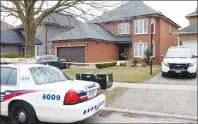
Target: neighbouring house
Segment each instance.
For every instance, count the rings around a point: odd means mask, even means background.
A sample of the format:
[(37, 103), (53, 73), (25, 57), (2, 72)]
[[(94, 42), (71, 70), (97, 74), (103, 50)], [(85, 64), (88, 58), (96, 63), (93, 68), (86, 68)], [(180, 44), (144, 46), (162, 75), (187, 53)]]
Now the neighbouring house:
[[(36, 45), (35, 50), (35, 56), (39, 56), (49, 54), (51, 54), (52, 44), (53, 43), (49, 42), (48, 41), (57, 36), (71, 29), (76, 25), (77, 25), (81, 22), (76, 19), (70, 15), (66, 15), (62, 13), (58, 14), (54, 13), (52, 14), (51, 14), (45, 18), (44, 19), (41, 24), (37, 27), (36, 37), (42, 42), (42, 45)], [(14, 30), (21, 32), (23, 35), (24, 37), (24, 29), (23, 25), (19, 25), (14, 28)]]
[(1, 20), (1, 30), (6, 30), (14, 28), (13, 27), (12, 25), (8, 24), (8, 23)]
[(94, 62), (98, 62), (116, 60), (122, 60), (124, 56), (120, 56), (124, 53), (128, 53), (128, 59), (134, 59), (132, 58), (141, 59), (144, 57), (144, 53), (147, 48), (150, 48), (151, 42), (151, 23), (154, 23), (154, 34), (152, 43), (153, 47), (154, 62), (157, 63), (161, 61), (161, 55), (165, 54), (167, 50), (170, 46), (177, 45), (177, 39), (172, 33), (178, 30), (180, 26), (167, 17), (161, 13), (151, 8), (145, 4), (141, 1), (130, 1), (96, 18), (89, 23), (84, 23), (68, 31), (63, 33), (51, 40), (52, 42), (52, 54), (62, 58), (68, 58), (72, 61), (77, 62), (87, 62), (85, 63)]
[(187, 15), (186, 16), (187, 20), (188, 18), (189, 24), (188, 26), (181, 29), (174, 33), (178, 38), (178, 42), (179, 41), (181, 40), (181, 44), (182, 46), (186, 46), (190, 48), (195, 56), (198, 56), (197, 52), (198, 52), (197, 48), (198, 42), (197, 38), (198, 40), (198, 12), (196, 7), (196, 10), (193, 12)]
[[(6, 30), (1, 30), (1, 38), (0, 42), (1, 50), (0, 48), (1, 54), (6, 53), (18, 53), (22, 55), (24, 55), (25, 48), (24, 50), (25, 43), (23, 35), (20, 32), (10, 29)], [(36, 40), (35, 45), (40, 45), (42, 44), (40, 40), (37, 37)]]
[[(21, 33), (21, 32), (14, 30), (14, 26), (11, 25), (6, 22), (5, 22), (1, 20), (1, 36), (0, 45), (1, 47), (0, 52), (1, 54), (6, 53), (18, 53), (22, 55), (24, 55), (24, 49), (25, 51), (24, 46), (25, 44), (24, 37)], [(40, 40), (38, 39), (36, 39), (35, 45), (40, 45), (42, 44)]]

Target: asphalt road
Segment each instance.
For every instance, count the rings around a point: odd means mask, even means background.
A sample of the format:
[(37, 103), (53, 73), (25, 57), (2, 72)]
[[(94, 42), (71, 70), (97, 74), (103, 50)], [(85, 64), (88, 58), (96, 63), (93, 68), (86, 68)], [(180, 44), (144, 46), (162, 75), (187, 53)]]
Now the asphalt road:
[[(101, 111), (96, 114), (90, 117), (85, 120), (81, 121), (83, 122), (77, 122), (72, 124), (82, 124), (100, 123), (197, 123), (197, 121), (193, 120), (180, 119), (172, 118), (157, 117), (147, 116), (131, 114), (127, 113), (123, 113), (107, 111)], [(2, 118), (1, 116), (1, 124), (10, 124), (9, 119), (4, 117)], [(53, 124), (51, 123), (39, 123), (42, 124)]]
[(143, 83), (158, 84), (166, 84), (181, 85), (197, 85), (197, 78), (190, 78), (183, 76), (178, 76), (166, 77), (162, 77), (161, 73), (159, 74), (158, 75), (154, 77), (149, 80), (148, 80)]

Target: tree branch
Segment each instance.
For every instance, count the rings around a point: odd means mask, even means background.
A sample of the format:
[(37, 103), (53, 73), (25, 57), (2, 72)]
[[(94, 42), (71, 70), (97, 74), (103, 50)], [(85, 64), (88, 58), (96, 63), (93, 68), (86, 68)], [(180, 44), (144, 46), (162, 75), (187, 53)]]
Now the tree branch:
[(10, 11), (18, 12), (17, 11), (17, 9), (10, 8), (3, 5), (3, 3), (1, 3), (0, 6), (4, 9)]
[(38, 10), (34, 11), (34, 15), (36, 15), (40, 13), (44, 3), (44, 0), (42, 0), (42, 1), (39, 7), (38, 6)]
[(35, 23), (36, 25), (40, 24), (43, 19), (50, 14), (53, 13), (54, 10), (58, 8), (63, 0), (59, 0), (56, 4), (56, 5), (50, 8), (45, 10), (40, 16), (35, 19)]

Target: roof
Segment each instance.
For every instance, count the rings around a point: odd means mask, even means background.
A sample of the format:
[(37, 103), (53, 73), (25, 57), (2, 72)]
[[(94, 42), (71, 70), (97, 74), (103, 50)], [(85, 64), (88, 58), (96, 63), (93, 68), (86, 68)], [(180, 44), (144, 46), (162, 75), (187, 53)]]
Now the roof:
[(1, 43), (12, 44), (20, 44), (24, 43), (24, 40), (22, 36), (20, 36), (20, 33), (12, 30), (1, 30)]
[(197, 9), (193, 12), (185, 16), (187, 17), (194, 16), (198, 16), (198, 11), (197, 10), (198, 8), (195, 8)]
[(198, 33), (198, 28), (197, 30), (198, 22), (196, 23), (195, 23), (183, 28), (174, 33), (175, 34), (185, 34), (194, 33)]
[(103, 14), (102, 16), (98, 17), (91, 21), (94, 23), (106, 22), (111, 21), (125, 20), (127, 18), (137, 16), (151, 14), (158, 13), (158, 12), (146, 5), (141, 1), (129, 1), (131, 2), (127, 2), (127, 3), (120, 6), (108, 12)]
[(143, 1), (139, 0), (141, 1), (131, 1), (116, 8), (90, 21), (93, 23), (111, 22), (114, 21), (120, 21), (133, 19), (134, 17), (150, 15), (158, 16), (162, 16), (169, 20), (172, 23), (178, 27), (180, 27), (179, 25), (174, 22), (170, 19), (163, 15), (162, 13), (155, 10), (143, 3)]
[[(9, 44), (24, 44), (25, 40), (24, 42), (24, 38), (23, 35), (19, 32), (12, 30), (1, 30), (1, 42), (0, 43)], [(36, 45), (41, 45), (42, 43), (37, 37), (36, 40)]]
[[(82, 23), (70, 15), (68, 15), (61, 13), (61, 15), (59, 14), (53, 13), (47, 16), (47, 17), (43, 19), (43, 24), (52, 25), (52, 26), (67, 27), (73, 27), (77, 24), (80, 23)], [(24, 27), (21, 23), (21, 25), (16, 26), (12, 29), (20, 30), (24, 29)]]
[(128, 37), (116, 37), (111, 34), (111, 33), (101, 26), (97, 24), (84, 23), (76, 26), (72, 29), (68, 31), (63, 33), (51, 40), (52, 41), (60, 41), (77, 40), (100, 40), (108, 42), (114, 42), (125, 41), (132, 42), (132, 36)]
[(81, 21), (78, 21), (77, 19), (70, 15), (67, 15), (62, 13), (58, 14), (54, 13), (49, 15), (45, 18), (44, 18), (43, 22), (50, 24), (54, 24), (58, 26), (62, 26), (64, 27), (66, 26), (73, 27)]

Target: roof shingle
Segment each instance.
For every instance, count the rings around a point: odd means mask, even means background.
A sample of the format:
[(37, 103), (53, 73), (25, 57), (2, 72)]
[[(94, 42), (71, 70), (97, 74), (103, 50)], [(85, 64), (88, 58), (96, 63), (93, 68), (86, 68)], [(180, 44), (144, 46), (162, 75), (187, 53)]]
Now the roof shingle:
[[(0, 43), (11, 44), (24, 44), (25, 42), (23, 35), (21, 33), (14, 30), (1, 30), (1, 39)], [(41, 45), (42, 43), (37, 37), (36, 40), (36, 45)]]
[(198, 16), (198, 9), (197, 11), (198, 8), (195, 8), (197, 9), (193, 12), (185, 16), (187, 17), (194, 16)]
[(96, 23), (106, 22), (110, 21), (114, 21), (125, 20), (127, 18), (136, 16), (152, 14), (158, 13), (160, 12), (156, 11), (142, 2), (143, 1), (129, 1), (131, 2), (127, 2), (127, 3), (120, 6), (112, 10), (107, 13), (104, 13), (103, 15), (96, 18), (91, 21), (91, 22)]
[(66, 32), (65, 32), (51, 40), (52, 41), (59, 41), (76, 40), (89, 40), (87, 39), (96, 40), (100, 40), (108, 42), (125, 41), (132, 42), (132, 36), (128, 37), (116, 37), (111, 34), (111, 33), (101, 26), (96, 24), (84, 23), (76, 26), (72, 29)]
[(198, 28), (197, 30), (198, 22), (193, 24), (192, 24), (177, 31), (175, 34), (179, 34), (192, 33), (198, 33)]

